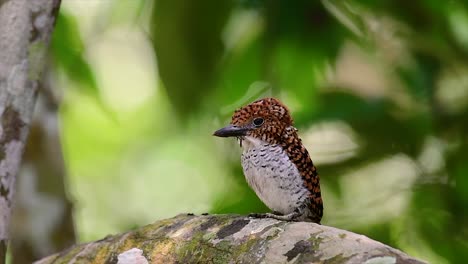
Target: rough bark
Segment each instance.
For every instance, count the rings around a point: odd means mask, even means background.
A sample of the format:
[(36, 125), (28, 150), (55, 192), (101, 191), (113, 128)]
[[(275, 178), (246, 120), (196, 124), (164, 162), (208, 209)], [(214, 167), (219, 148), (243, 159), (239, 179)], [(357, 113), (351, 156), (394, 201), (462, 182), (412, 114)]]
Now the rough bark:
[(34, 106), (38, 84), (43, 68), (46, 50), (61, 0), (0, 0), (0, 263), (3, 263), (8, 239), (9, 224), (16, 176), (18, 172), (28, 132)]
[(410, 263), (415, 264), (424, 262), (413, 258), (400, 251), (361, 235), (331, 227), (305, 222), (287, 222), (270, 219), (254, 219), (242, 216), (228, 215), (213, 215), (203, 216), (181, 215), (174, 218), (159, 221), (126, 233), (107, 237), (98, 241), (74, 246), (64, 251), (40, 260), (35, 264), (60, 263), (181, 263), (333, 263)]

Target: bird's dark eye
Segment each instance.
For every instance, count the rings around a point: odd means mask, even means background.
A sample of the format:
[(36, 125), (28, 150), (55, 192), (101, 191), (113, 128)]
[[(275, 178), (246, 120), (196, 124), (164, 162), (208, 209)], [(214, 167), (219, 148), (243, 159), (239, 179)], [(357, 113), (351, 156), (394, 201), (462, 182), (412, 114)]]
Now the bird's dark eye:
[(256, 126), (260, 126), (264, 123), (264, 119), (260, 117), (257, 117), (259, 118), (255, 118), (253, 121), (253, 124)]

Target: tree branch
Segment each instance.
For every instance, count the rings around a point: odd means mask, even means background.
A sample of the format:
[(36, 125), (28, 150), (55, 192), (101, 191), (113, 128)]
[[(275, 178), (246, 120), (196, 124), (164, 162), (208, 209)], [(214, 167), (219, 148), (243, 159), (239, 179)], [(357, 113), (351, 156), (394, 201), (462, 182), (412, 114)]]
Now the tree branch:
[(368, 238), (351, 232), (313, 223), (299, 222), (287, 222), (270, 219), (254, 219), (246, 217), (233, 215), (214, 215), (202, 216), (180, 215), (174, 218), (162, 220), (129, 232), (107, 237), (101, 240), (85, 244), (77, 245), (66, 250), (36, 262), (36, 264), (61, 263), (116, 263), (120, 264), (131, 263), (282, 263), (290, 262), (303, 263), (406, 263), (416, 264), (425, 262), (412, 258), (400, 251)]

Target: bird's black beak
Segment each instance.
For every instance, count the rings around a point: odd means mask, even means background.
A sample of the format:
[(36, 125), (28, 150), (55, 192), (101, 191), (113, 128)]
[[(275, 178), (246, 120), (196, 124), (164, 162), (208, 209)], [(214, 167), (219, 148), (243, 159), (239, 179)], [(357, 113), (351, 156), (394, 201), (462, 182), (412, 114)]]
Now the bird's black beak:
[(250, 130), (250, 128), (244, 127), (240, 127), (233, 125), (229, 125), (225, 127), (218, 130), (213, 133), (214, 136), (223, 137), (242, 137), (246, 135), (246, 132)]

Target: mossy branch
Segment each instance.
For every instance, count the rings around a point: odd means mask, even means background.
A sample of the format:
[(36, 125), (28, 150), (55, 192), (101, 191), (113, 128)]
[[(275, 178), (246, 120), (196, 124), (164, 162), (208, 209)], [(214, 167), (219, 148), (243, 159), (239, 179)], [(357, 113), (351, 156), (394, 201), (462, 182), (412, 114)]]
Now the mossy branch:
[(180, 215), (173, 218), (158, 221), (154, 223), (129, 232), (112, 236), (93, 242), (74, 246), (66, 250), (36, 262), (36, 264), (59, 263), (180, 263), (334, 263), (408, 263), (416, 264), (424, 262), (411, 257), (400, 251), (364, 236), (347, 231), (314, 223), (298, 222), (287, 222), (270, 219), (254, 219), (243, 216), (231, 215), (210, 215), (204, 216)]

